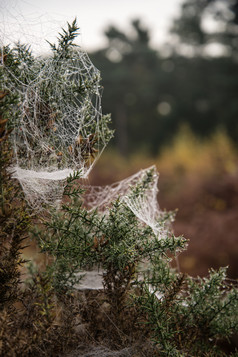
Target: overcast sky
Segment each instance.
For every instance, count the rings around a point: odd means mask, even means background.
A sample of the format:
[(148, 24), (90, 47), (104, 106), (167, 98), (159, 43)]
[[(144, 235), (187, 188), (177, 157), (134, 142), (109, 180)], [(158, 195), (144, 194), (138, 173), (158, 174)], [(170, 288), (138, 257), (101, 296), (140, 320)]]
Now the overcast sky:
[(41, 52), (45, 52), (48, 47), (44, 39), (55, 42), (55, 37), (63, 26), (77, 17), (80, 28), (81, 35), (78, 43), (86, 50), (92, 50), (102, 47), (106, 40), (103, 34), (105, 29), (112, 23), (122, 29), (128, 30), (130, 21), (135, 18), (140, 18), (146, 27), (151, 30), (152, 45), (156, 46), (164, 42), (167, 31), (173, 17), (177, 15), (178, 13), (181, 0), (0, 0), (0, 24), (1, 38), (6, 44), (20, 39), (23, 42), (32, 43), (35, 50)]

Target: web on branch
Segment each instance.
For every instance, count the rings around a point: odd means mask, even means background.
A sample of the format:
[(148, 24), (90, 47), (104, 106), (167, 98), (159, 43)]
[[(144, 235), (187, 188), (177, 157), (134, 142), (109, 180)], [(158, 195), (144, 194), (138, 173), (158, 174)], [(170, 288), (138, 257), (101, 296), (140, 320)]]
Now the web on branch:
[(135, 174), (125, 179), (111, 185), (103, 186), (105, 187), (95, 186), (85, 187), (86, 191), (85, 196), (85, 203), (89, 209), (96, 209), (103, 212), (119, 197), (130, 209), (140, 221), (151, 227), (154, 233), (159, 239), (163, 237), (165, 230), (163, 224), (163, 220), (164, 212), (160, 209), (157, 198), (158, 190), (158, 181), (159, 175), (154, 165), (148, 168), (141, 170)]
[(82, 177), (86, 177), (106, 145), (111, 136), (111, 132), (108, 127), (109, 116), (102, 116), (101, 102), (100, 73), (94, 66), (86, 53), (76, 46), (58, 50), (52, 44), (53, 56), (46, 58), (34, 58), (27, 47), (19, 45), (14, 49), (8, 51), (5, 69), (6, 75), (6, 89), (13, 93), (17, 93), (19, 99), (17, 104), (13, 109), (13, 115), (17, 118), (13, 135), (13, 141), (15, 160), (14, 175), (20, 182), (30, 205), (38, 210), (47, 205), (55, 205), (61, 199), (67, 176), (75, 171), (80, 171)]

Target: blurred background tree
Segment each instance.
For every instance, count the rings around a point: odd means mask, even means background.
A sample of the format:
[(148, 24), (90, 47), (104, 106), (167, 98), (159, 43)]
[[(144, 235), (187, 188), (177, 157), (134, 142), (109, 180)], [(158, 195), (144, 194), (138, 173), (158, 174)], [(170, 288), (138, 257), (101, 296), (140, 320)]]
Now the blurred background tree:
[(132, 32), (126, 33), (113, 26), (109, 27), (105, 32), (109, 44), (104, 48), (91, 54), (91, 58), (102, 74), (104, 89), (103, 103), (104, 111), (112, 113), (116, 135), (114, 143), (121, 154), (125, 156), (139, 150), (155, 155), (159, 152), (161, 148), (171, 140), (183, 123), (187, 123), (194, 133), (202, 137), (207, 137), (213, 133), (216, 128), (224, 128), (235, 143), (238, 138), (238, 123), (237, 119), (238, 111), (237, 101), (238, 77), (237, 49), (238, 45), (237, 35), (238, 27), (238, 1), (209, 0), (187, 0), (182, 3), (180, 15), (174, 20), (171, 29), (171, 42), (166, 46), (158, 50), (153, 49), (150, 45), (150, 32), (139, 19), (131, 22)]
[[(112, 112), (114, 117), (115, 137), (115, 141), (120, 153), (125, 156), (135, 148), (135, 143), (151, 148), (150, 137), (152, 124), (156, 118), (156, 107), (157, 101), (156, 94), (156, 90), (158, 66), (158, 57), (156, 51), (151, 48), (149, 44), (150, 38), (148, 29), (144, 29), (139, 20), (133, 20), (132, 25), (133, 34), (125, 34), (112, 25), (105, 33), (108, 39), (108, 46), (105, 48), (92, 54), (91, 57), (96, 66), (99, 68), (102, 74), (104, 90), (104, 100), (103, 105), (106, 112)], [(146, 119), (150, 121), (151, 125), (145, 125)]]

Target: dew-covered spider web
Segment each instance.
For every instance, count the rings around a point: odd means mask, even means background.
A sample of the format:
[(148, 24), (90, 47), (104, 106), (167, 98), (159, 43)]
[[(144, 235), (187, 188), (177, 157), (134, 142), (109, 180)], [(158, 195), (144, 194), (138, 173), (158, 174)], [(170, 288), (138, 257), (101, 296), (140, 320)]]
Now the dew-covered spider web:
[(107, 210), (115, 200), (119, 197), (122, 202), (132, 211), (139, 220), (150, 227), (159, 239), (163, 237), (165, 230), (163, 223), (164, 211), (161, 210), (158, 203), (158, 181), (159, 175), (155, 166), (153, 166), (146, 169), (143, 169), (131, 176), (118, 182), (105, 186), (93, 186), (85, 187), (86, 191), (85, 198), (85, 203), (89, 209), (96, 209), (103, 212)]
[[(85, 192), (84, 197), (84, 205), (90, 210), (97, 209), (97, 213), (107, 214), (115, 201), (119, 199), (121, 203), (126, 205), (134, 214), (142, 225), (149, 226), (154, 234), (159, 240), (165, 238), (168, 233), (169, 223), (165, 212), (160, 209), (158, 202), (158, 181), (159, 175), (155, 166), (148, 167), (150, 168), (143, 169), (127, 178), (110, 185), (102, 186), (84, 186)], [(93, 269), (95, 270), (85, 271), (79, 274), (84, 276), (77, 288), (82, 289), (102, 289), (103, 285), (102, 281), (103, 273), (102, 269)], [(170, 220), (171, 223), (172, 216)]]
[(57, 205), (61, 198), (67, 177), (75, 171), (80, 171), (81, 177), (86, 177), (108, 142), (111, 136), (111, 132), (108, 128), (109, 117), (102, 115), (101, 100), (100, 74), (84, 51), (73, 43), (78, 29), (75, 22), (59, 35), (57, 45), (50, 44), (52, 54), (46, 57), (34, 56), (28, 46), (18, 44), (12, 47), (7, 46), (1, 52), (1, 59), (5, 74), (5, 90), (17, 96), (16, 105), (12, 106), (12, 115), (15, 119), (13, 135), (13, 143), (15, 162), (13, 169), (15, 178), (19, 180), (29, 203), (34, 209), (39, 210), (49, 205)]

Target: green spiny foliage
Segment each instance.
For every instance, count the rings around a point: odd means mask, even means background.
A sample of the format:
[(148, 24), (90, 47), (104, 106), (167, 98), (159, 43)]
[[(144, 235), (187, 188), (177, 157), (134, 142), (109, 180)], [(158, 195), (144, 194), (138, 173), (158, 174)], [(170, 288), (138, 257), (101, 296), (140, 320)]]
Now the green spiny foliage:
[[(30, 221), (29, 215), (18, 184), (11, 179), (11, 174), (9, 170), (12, 160), (12, 150), (8, 138), (11, 131), (12, 130), (8, 116), (11, 111), (11, 105), (16, 101), (16, 97), (8, 93), (3, 86), (0, 90), (0, 153), (0, 248), (0, 280), (1, 284), (0, 293), (0, 309), (7, 305), (11, 305), (17, 298), (18, 294), (18, 287), (20, 280), (20, 274), (19, 269), (24, 261), (21, 257), (20, 251), (23, 247)], [(3, 78), (3, 65), (0, 68), (0, 77)], [(1, 53), (1, 59), (7, 60), (5, 55)]]
[(238, 331), (238, 317), (237, 313), (238, 303), (238, 290), (234, 287), (227, 285), (226, 280), (226, 269), (222, 268), (218, 271), (211, 271), (207, 278), (199, 278), (195, 279), (181, 274), (175, 274), (160, 261), (156, 261), (153, 266), (152, 272), (145, 277), (143, 282), (140, 282), (142, 291), (140, 296), (135, 296), (135, 300), (137, 305), (146, 316), (146, 320), (152, 333), (152, 337), (154, 341), (159, 347), (161, 356), (181, 356), (181, 352), (185, 356), (224, 356), (222, 350), (219, 346), (221, 342), (230, 337)]
[(12, 147), (9, 138), (12, 130), (16, 123), (12, 116), (12, 108), (17, 106), (19, 98), (17, 94), (6, 90), (3, 83), (7, 63), (13, 61), (12, 54), (3, 52), (1, 56), (0, 79), (1, 86), (0, 91), (0, 337), (0, 355), (8, 357), (17, 356), (42, 356), (57, 355), (65, 349), (68, 345), (73, 343), (75, 336), (73, 329), (74, 317), (71, 311), (67, 309), (69, 298), (57, 299), (51, 281), (51, 277), (45, 272), (37, 272), (31, 275), (31, 280), (29, 284), (22, 284), (21, 268), (25, 261), (22, 257), (22, 251), (25, 246), (32, 217), (26, 203), (18, 182), (11, 177), (11, 166), (13, 162)]
[[(47, 167), (55, 166), (60, 169), (67, 167), (78, 162), (79, 156), (83, 159), (85, 166), (90, 166), (98, 152), (102, 149), (112, 136), (112, 132), (108, 126), (110, 119), (110, 115), (102, 115), (100, 103), (100, 73), (92, 64), (88, 57), (74, 41), (78, 34), (78, 27), (74, 19), (72, 25), (68, 24), (67, 30), (63, 29), (58, 38), (58, 44), (51, 44), (52, 57), (40, 57), (34, 56), (29, 46), (18, 43), (13, 47), (6, 46), (4, 50), (7, 57), (5, 65), (4, 81), (7, 88), (16, 94), (19, 103), (12, 103), (12, 120), (17, 130), (16, 136), (18, 156), (21, 168), (28, 168), (40, 164)], [(45, 149), (43, 156), (42, 151), (43, 145)]]
[[(102, 268), (104, 272), (103, 277), (104, 291), (111, 308), (110, 313), (118, 325), (122, 327), (121, 322), (130, 311), (128, 307), (129, 295), (133, 296), (138, 315), (141, 322), (146, 324), (145, 329), (158, 348), (158, 356), (223, 356), (223, 351), (218, 345), (237, 331), (237, 318), (238, 293), (236, 287), (229, 287), (226, 283), (226, 270), (211, 271), (209, 277), (194, 279), (177, 272), (170, 267), (171, 256), (186, 247), (186, 240), (182, 237), (175, 237), (170, 231), (168, 223), (171, 218), (169, 214), (161, 216), (161, 226), (168, 228), (163, 238), (159, 240), (151, 228), (141, 223), (120, 197), (114, 201), (105, 213), (100, 213), (96, 210), (88, 211), (83, 205), (82, 195), (83, 191), (73, 185), (80, 175), (69, 178), (65, 193), (69, 196), (67, 203), (63, 205), (60, 212), (55, 212), (50, 220), (45, 221), (46, 230), (37, 233), (41, 249), (54, 257), (54, 262), (49, 266), (56, 288), (61, 289), (70, 283), (73, 285), (79, 271), (97, 266)], [(153, 177), (152, 173), (148, 172), (138, 184), (131, 188), (131, 195), (144, 195)]]
[(68, 30), (62, 29), (63, 33), (59, 33), (58, 43), (58, 47), (56, 44), (51, 44), (51, 43), (47, 41), (50, 45), (52, 50), (58, 54), (64, 56), (67, 54), (71, 46), (76, 46), (73, 42), (76, 37), (78, 36), (78, 32), (79, 28), (77, 25), (76, 17), (70, 25), (68, 22)]
[[(175, 252), (182, 249), (186, 246), (186, 240), (182, 237), (176, 238), (173, 234), (168, 232), (163, 239), (159, 240), (157, 236), (153, 232), (151, 228), (141, 223), (120, 197), (113, 202), (111, 207), (104, 213), (100, 213), (95, 210), (88, 211), (83, 205), (83, 201), (80, 197), (83, 191), (75, 189), (72, 182), (78, 178), (77, 174), (74, 177), (70, 177), (65, 192), (69, 199), (67, 203), (63, 205), (60, 212), (54, 212), (50, 220), (45, 222), (47, 228), (45, 235), (42, 230), (35, 233), (38, 238), (42, 251), (47, 252), (54, 257), (54, 264), (49, 268), (53, 270), (54, 279), (55, 283), (58, 288), (63, 284), (70, 283), (74, 283), (75, 275), (81, 269), (89, 269), (96, 266), (101, 267), (104, 271), (104, 282), (105, 288), (110, 298), (111, 303), (117, 303), (116, 311), (120, 309), (120, 303), (123, 299), (125, 294), (129, 289), (132, 281), (138, 273), (140, 263), (147, 259), (151, 260), (153, 256), (158, 255), (165, 258), (169, 252)], [(142, 195), (145, 187), (153, 178), (150, 171), (143, 179), (143, 182), (139, 182), (137, 187), (131, 188), (131, 194), (135, 190)], [(164, 226), (164, 215), (162, 218)]]
[[(104, 271), (103, 279), (105, 296), (110, 306), (106, 311), (109, 317), (121, 327), (127, 313), (127, 320), (133, 320), (145, 323), (146, 334), (151, 337), (157, 346), (158, 356), (216, 356), (223, 355), (218, 345), (222, 339), (230, 337), (237, 329), (237, 289), (225, 285), (225, 270), (211, 271), (209, 278), (194, 280), (171, 269), (170, 264), (171, 257), (186, 247), (186, 240), (182, 237), (175, 237), (170, 230), (171, 214), (163, 214), (158, 224), (165, 232), (160, 240), (150, 227), (140, 222), (121, 197), (117, 198), (105, 212), (90, 211), (84, 206), (83, 191), (77, 184), (81, 173), (76, 173), (69, 178), (65, 193), (66, 199), (60, 210), (53, 210), (43, 221), (45, 230), (41, 225), (35, 233), (42, 251), (49, 254), (52, 260), (49, 264), (46, 272), (34, 274), (21, 299), (22, 309), (8, 312), (4, 307), (15, 300), (20, 277), (18, 268), (22, 261), (19, 254), (23, 235), (29, 223), (24, 204), (10, 177), (7, 168), (11, 162), (11, 152), (7, 137), (10, 132), (10, 119), (6, 121), (17, 101), (21, 99), (20, 94), (10, 98), (3, 87), (0, 92), (2, 97), (1, 107), (0, 138), (1, 151), (0, 158), (0, 198), (1, 248), (0, 279), (4, 283), (1, 291), (1, 301), (4, 305), (0, 316), (1, 353), (6, 356), (58, 355), (74, 338), (73, 329), (74, 315), (68, 312), (75, 303), (66, 293), (66, 301), (58, 301), (69, 286), (74, 286), (79, 279), (77, 273), (84, 269), (99, 267)], [(42, 68), (43, 62), (34, 59), (28, 46), (19, 45), (13, 50), (6, 48), (7, 57), (6, 64), (11, 63), (11, 71), (7, 75), (7, 79), (18, 86), (17, 75), (27, 85)], [(55, 68), (61, 68), (65, 63), (61, 60), (70, 58), (74, 38), (79, 30), (75, 22), (58, 38), (58, 46), (50, 45), (54, 53)], [(60, 69), (51, 84), (41, 89), (47, 104), (39, 113), (38, 120), (43, 120), (45, 115), (55, 114), (56, 107), (51, 107), (50, 97), (53, 84), (63, 85)], [(153, 180), (153, 172), (149, 171), (130, 191), (129, 197), (142, 197)], [(85, 81), (78, 89), (79, 96), (85, 94), (85, 87), (95, 84)], [(88, 145), (84, 138), (80, 139), (80, 145)], [(130, 315), (132, 305), (138, 314)], [(129, 308), (128, 303), (132, 295), (134, 302)], [(89, 135), (93, 134), (94, 127), (89, 127)], [(29, 72), (25, 67), (26, 63), (31, 68)], [(89, 122), (92, 114), (87, 113)], [(15, 111), (15, 121), (19, 114)], [(17, 205), (13, 202), (17, 196)], [(62, 311), (68, 311), (67, 317)]]

